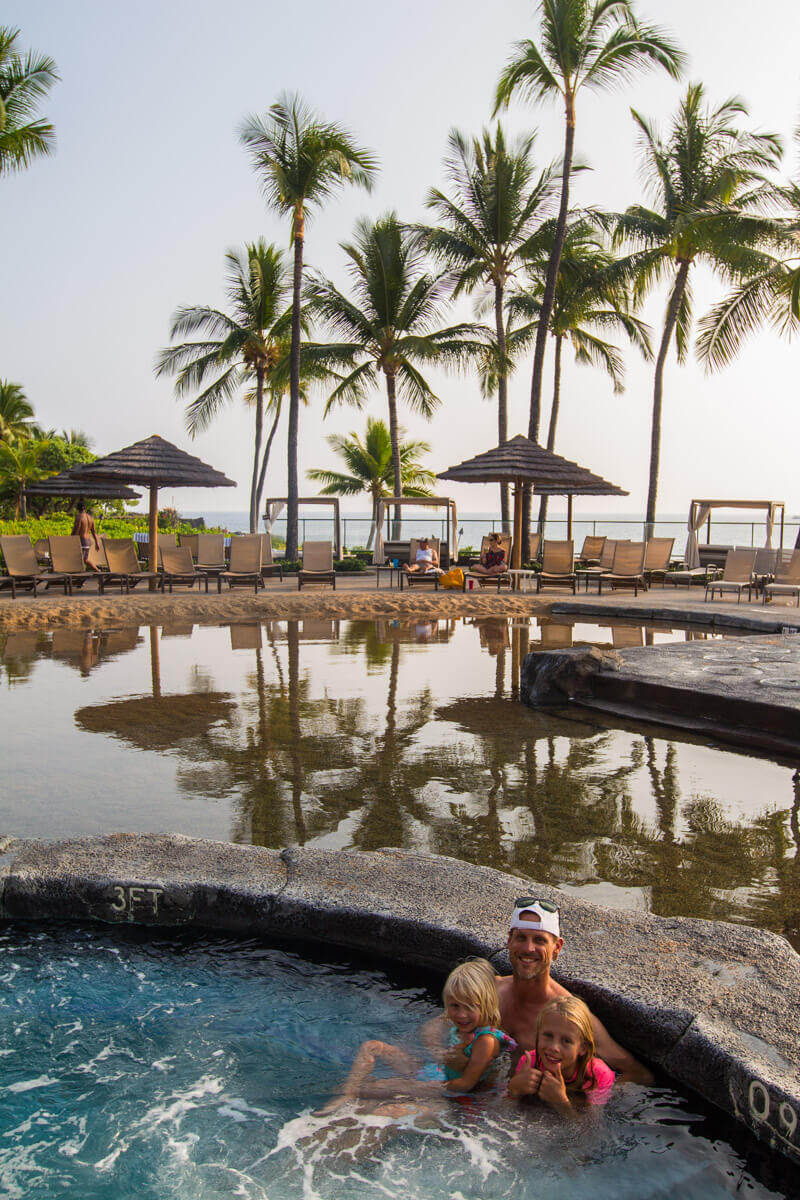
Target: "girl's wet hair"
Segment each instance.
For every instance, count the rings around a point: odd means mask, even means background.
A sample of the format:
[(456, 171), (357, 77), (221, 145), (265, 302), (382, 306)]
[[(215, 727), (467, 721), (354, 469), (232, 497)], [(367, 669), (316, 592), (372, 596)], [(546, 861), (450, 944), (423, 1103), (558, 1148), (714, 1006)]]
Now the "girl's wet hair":
[[(567, 1090), (581, 1091), (587, 1076), (587, 1070), (596, 1053), (591, 1014), (585, 1002), (578, 997), (570, 995), (553, 999), (541, 1009), (537, 1020), (536, 1033), (536, 1042), (537, 1052), (540, 1031), (544, 1022), (548, 1015), (558, 1014), (576, 1026), (585, 1049), (578, 1054), (576, 1078), (567, 1084)], [(589, 1077), (592, 1088), (597, 1085), (594, 1077), (590, 1073)]]
[(499, 1001), (494, 968), (486, 959), (472, 959), (457, 966), (448, 976), (443, 989), (443, 1000), (445, 1004), (452, 1000), (477, 1008), (480, 1014), (480, 1024), (492, 1027), (499, 1028), (500, 1022)]

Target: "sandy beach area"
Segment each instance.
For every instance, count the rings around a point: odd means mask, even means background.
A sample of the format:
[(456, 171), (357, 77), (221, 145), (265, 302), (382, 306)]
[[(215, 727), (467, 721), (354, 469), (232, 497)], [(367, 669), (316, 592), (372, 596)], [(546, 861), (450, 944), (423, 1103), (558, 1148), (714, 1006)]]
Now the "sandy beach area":
[(149, 593), (138, 589), (125, 596), (110, 591), (103, 597), (94, 588), (67, 598), (59, 591), (33, 598), (30, 594), (13, 600), (7, 591), (0, 602), (0, 631), (70, 627), (92, 628), (113, 625), (158, 624), (166, 620), (214, 624), (243, 621), (313, 617), (359, 619), (407, 617), (447, 618), (461, 617), (524, 616), (548, 611), (554, 597), (538, 598), (532, 593), (511, 594), (505, 589), (498, 594), (495, 588), (463, 593), (459, 591), (376, 589), (359, 581), (348, 580), (336, 589), (313, 587), (298, 592), (295, 581), (271, 582), (257, 595), (250, 589), (202, 592)]

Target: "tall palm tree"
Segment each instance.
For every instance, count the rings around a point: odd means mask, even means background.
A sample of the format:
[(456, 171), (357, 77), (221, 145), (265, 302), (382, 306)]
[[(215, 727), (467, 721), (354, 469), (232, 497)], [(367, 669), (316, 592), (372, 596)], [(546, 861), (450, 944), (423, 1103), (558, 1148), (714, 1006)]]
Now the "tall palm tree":
[(21, 385), (0, 378), (0, 440), (10, 443), (33, 436), (37, 427), (33, 424), (34, 410), (26, 396)]
[(776, 135), (742, 131), (735, 122), (748, 112), (742, 100), (732, 97), (715, 108), (706, 105), (702, 84), (691, 84), (663, 141), (648, 120), (632, 111), (640, 133), (646, 181), (658, 207), (631, 206), (618, 220), (618, 236), (641, 248), (633, 261), (638, 273), (636, 292), (641, 297), (654, 283), (667, 279), (671, 287), (655, 366), (649, 480), (646, 515), (647, 535), (651, 537), (656, 514), (660, 453), (664, 365), (674, 336), (680, 363), (686, 360), (693, 316), (689, 277), (692, 264), (700, 261), (730, 281), (739, 281), (762, 272), (770, 257), (761, 247), (775, 242), (774, 220), (760, 212), (775, 203), (780, 190), (766, 180), (763, 173), (778, 167), (782, 151)]
[(349, 133), (340, 126), (320, 120), (296, 95), (285, 95), (272, 105), (265, 117), (249, 116), (241, 126), (240, 139), (248, 149), (268, 204), (282, 214), (291, 215), (294, 262), (291, 314), (290, 391), (288, 431), (288, 452), (287, 559), (297, 558), (298, 467), (297, 462), (300, 386), (301, 300), (306, 217), (346, 183), (356, 183), (369, 189), (377, 172), (377, 163), (372, 153), (358, 146)]
[[(594, 225), (585, 218), (577, 218), (568, 224), (557, 279), (549, 330), (554, 342), (554, 371), (553, 392), (546, 444), (548, 451), (554, 451), (560, 410), (562, 355), (565, 341), (571, 344), (576, 364), (599, 367), (610, 376), (615, 393), (624, 391), (624, 363), (618, 347), (601, 335), (606, 332), (623, 332), (648, 360), (652, 358), (648, 326), (633, 313), (630, 289), (631, 268), (628, 262), (615, 258), (604, 245)], [(535, 282), (534, 289), (516, 294), (510, 302), (512, 313), (538, 320), (544, 290), (549, 247), (545, 246), (544, 256), (530, 263)], [(543, 495), (540, 499), (539, 524), (543, 531), (549, 498)]]
[(29, 51), (24, 55), (18, 42), (20, 31), (9, 27), (0, 27), (0, 176), (27, 168), (35, 158), (49, 155), (55, 147), (55, 135), (53, 126), (36, 115), (39, 102), (59, 78), (52, 58)]
[[(283, 252), (261, 240), (246, 246), (244, 251), (229, 250), (226, 255), (229, 314), (206, 306), (180, 308), (173, 314), (170, 338), (199, 333), (204, 340), (184, 342), (160, 351), (156, 363), (156, 375), (176, 374), (175, 392), (180, 397), (202, 390), (186, 407), (186, 424), (192, 438), (209, 426), (223, 405), (246, 387), (256, 413), (250, 502), (250, 531), (257, 532), (261, 490), (272, 441), (280, 414), (280, 400), (288, 379), (290, 315), (288, 308), (290, 280)], [(266, 396), (274, 416), (264, 458), (261, 454)]]
[[(437, 227), (424, 229), (428, 248), (454, 272), (454, 297), (483, 287), (492, 291), (497, 351), (498, 442), (508, 440), (508, 379), (504, 303), (506, 287), (531, 249), (553, 193), (554, 171), (549, 166), (536, 175), (532, 159), (534, 133), (508, 145), (500, 123), (494, 133), (485, 128), (481, 137), (468, 140), (457, 130), (451, 130), (445, 168), (451, 190), (449, 195), (432, 188), (426, 203), (440, 221)], [(509, 485), (500, 484), (501, 514), (505, 528), (510, 523)]]
[[(465, 323), (441, 327), (449, 286), (444, 274), (427, 272), (418, 235), (400, 223), (394, 212), (374, 221), (360, 220), (352, 243), (341, 245), (348, 257), (354, 297), (351, 301), (323, 276), (312, 277), (305, 290), (310, 306), (334, 333), (349, 339), (332, 347), (334, 353), (362, 360), (346, 375), (329, 396), (326, 413), (339, 402), (361, 407), (370, 389), (376, 385), (380, 373), (385, 377), (394, 481), (403, 483), (397, 403), (401, 396), (419, 414), (429, 418), (440, 402), (416, 364), (455, 365), (480, 352), (484, 343), (479, 327)], [(401, 516), (395, 509), (395, 524)]]
[[(496, 111), (517, 94), (535, 103), (554, 100), (564, 105), (565, 133), (559, 212), (547, 270), (534, 352), (528, 437), (538, 442), (545, 352), (558, 271), (567, 224), (570, 179), (573, 168), (577, 97), (582, 90), (599, 91), (615, 89), (641, 69), (657, 64), (676, 79), (681, 73), (685, 57), (665, 31), (637, 21), (632, 0), (540, 0), (540, 47), (531, 39), (516, 44), (515, 52), (501, 75), (496, 94)], [(530, 488), (525, 488), (525, 528), (529, 528)]]
[(42, 461), (50, 447), (50, 443), (46, 440), (25, 439), (13, 445), (0, 439), (0, 480), (13, 486), (15, 494), (15, 516), (25, 519), (27, 515), (25, 488), (27, 483), (44, 478), (54, 473), (42, 465)]
[[(369, 493), (372, 501), (372, 523), (367, 544), (371, 546), (377, 523), (378, 502), (382, 497), (396, 495), (392, 448), (389, 430), (382, 420), (368, 416), (364, 440), (354, 431), (349, 436), (333, 435), (328, 437), (328, 443), (344, 462), (347, 473), (321, 469), (312, 469), (307, 472), (308, 478), (323, 485), (320, 490), (323, 495), (349, 496)], [(419, 455), (430, 453), (430, 446), (424, 441), (405, 441), (405, 432), (402, 427), (398, 430), (400, 441), (400, 455), (402, 478), (402, 494), (410, 496), (432, 496), (435, 476), (418, 461)]]

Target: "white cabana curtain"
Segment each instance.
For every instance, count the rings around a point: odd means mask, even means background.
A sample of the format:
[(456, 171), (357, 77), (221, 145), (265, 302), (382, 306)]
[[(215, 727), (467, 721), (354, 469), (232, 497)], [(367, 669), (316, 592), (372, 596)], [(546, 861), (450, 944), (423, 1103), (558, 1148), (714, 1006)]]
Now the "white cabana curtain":
[(772, 549), (772, 541), (775, 517), (775, 509), (771, 505), (767, 511), (766, 522), (766, 548)]
[(385, 561), (385, 557), (383, 531), (383, 526), (385, 507), (383, 500), (379, 500), (378, 504), (375, 531), (375, 541), (373, 551), (372, 561), (374, 565), (384, 565)]
[(689, 519), (687, 524), (688, 532), (685, 554), (685, 564), (689, 570), (697, 568), (700, 564), (697, 533), (709, 516), (711, 509), (711, 505), (700, 505), (696, 506), (693, 504), (690, 509)]
[(276, 501), (267, 506), (267, 530), (271, 533), (275, 522), (279, 517), (285, 506), (285, 502), (281, 501)]

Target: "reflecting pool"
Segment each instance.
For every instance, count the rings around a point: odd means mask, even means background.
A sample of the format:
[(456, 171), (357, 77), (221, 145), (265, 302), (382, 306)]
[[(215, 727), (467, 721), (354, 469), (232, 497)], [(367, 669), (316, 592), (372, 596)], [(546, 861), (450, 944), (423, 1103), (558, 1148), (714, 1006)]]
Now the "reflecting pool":
[(254, 1200), (375, 1200), (492, 1200), (509, 1197), (518, 1200), (654, 1200), (673, 1195), (699, 1200), (745, 1195), (758, 1200), (796, 1195), (797, 1172), (769, 1162), (740, 1129), (704, 1112), (669, 1087), (620, 1087), (595, 1123), (563, 1123), (539, 1105), (518, 1106), (495, 1094), (466, 1109), (457, 1101), (436, 1102), (425, 1124), (368, 1117), (317, 1119), (313, 1111), (337, 1089), (364, 1034), (418, 1048), (418, 1027), (437, 1010), (437, 997), (417, 979), (367, 964), (342, 963), (228, 939), (150, 936), (140, 929), (118, 927), (112, 931), (20, 926), (0, 929), (0, 1041), (3, 1064), (0, 1152), (0, 1191), (11, 1200), (48, 1200), (69, 1195), (84, 1200), (216, 1200), (227, 1196)]
[(450, 855), (556, 885), (586, 899), (623, 907), (745, 922), (783, 932), (800, 948), (800, 786), (795, 764), (777, 763), (647, 725), (615, 725), (577, 710), (531, 711), (518, 702), (519, 667), (527, 650), (583, 642), (616, 646), (701, 636), (689, 631), (498, 619), (434, 621), (278, 621), (215, 627), (181, 625), (10, 634), (0, 638), (0, 714), (6, 747), (0, 791), (0, 834), (57, 837), (121, 830), (165, 831), (278, 847), (294, 842), (318, 847), (372, 849), (390, 845)]

